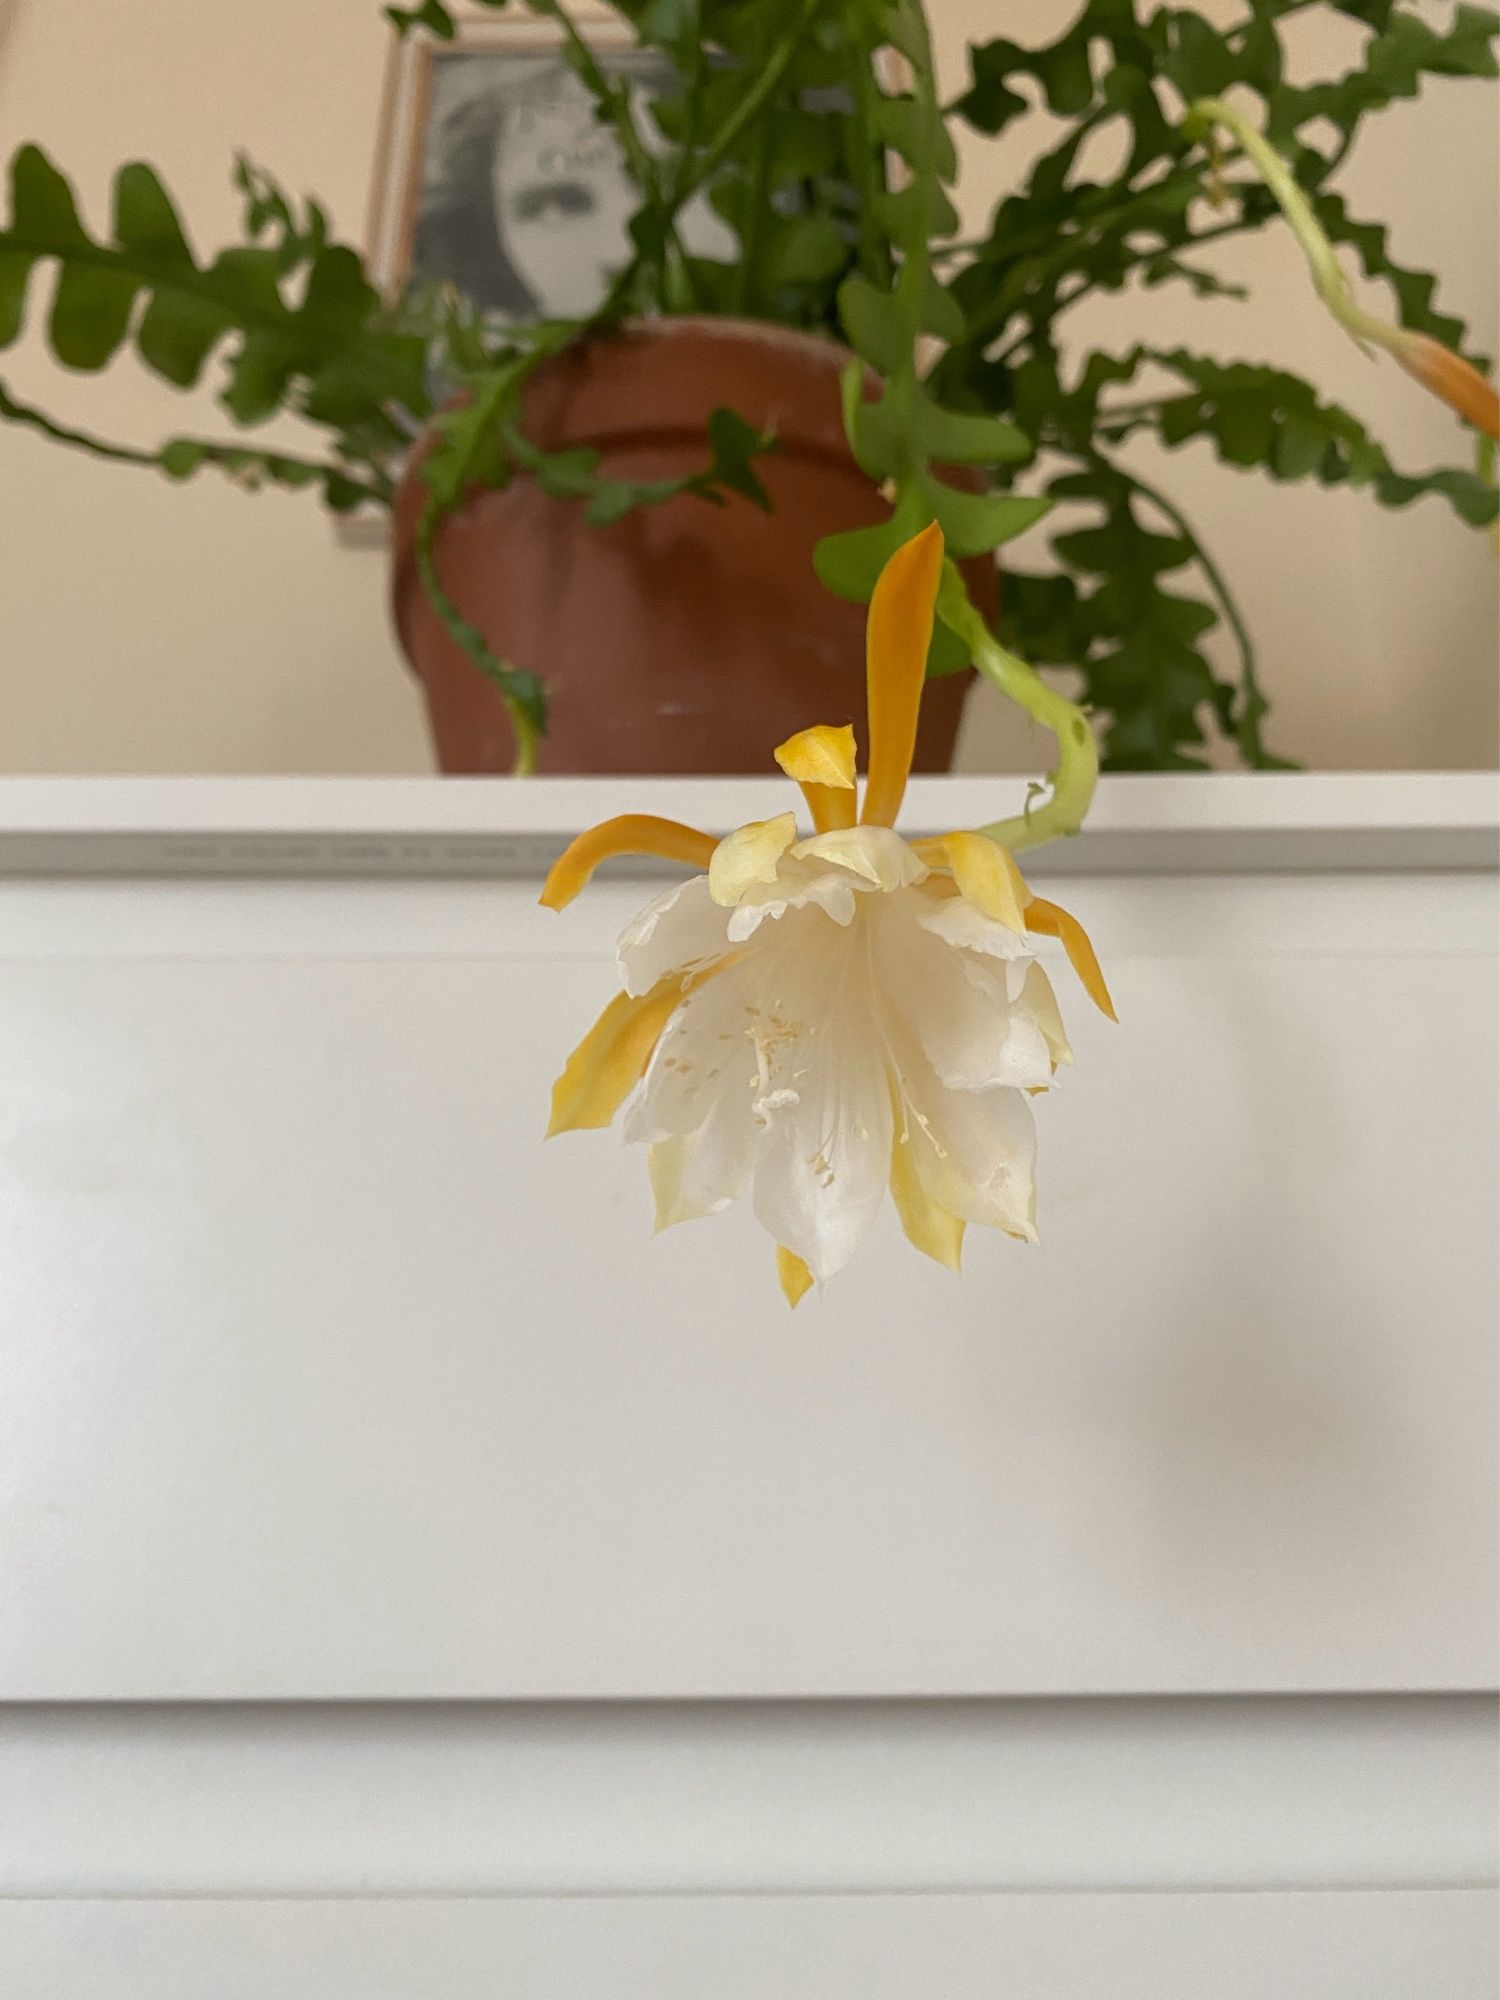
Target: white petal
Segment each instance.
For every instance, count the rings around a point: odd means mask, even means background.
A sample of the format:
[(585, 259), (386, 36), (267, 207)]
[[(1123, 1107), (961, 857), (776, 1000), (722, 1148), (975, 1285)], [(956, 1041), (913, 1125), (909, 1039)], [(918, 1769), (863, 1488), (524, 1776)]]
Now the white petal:
[(1038, 1023), (1026, 1009), (1011, 1003), (1006, 991), (1006, 970), (978, 963), (966, 968), (956, 952), (949, 952), (928, 966), (917, 1018), (922, 1046), (941, 1082), (951, 1088), (972, 1091), (1003, 1087), (1045, 1087), (1052, 1079), (1052, 1060), (1048, 1043)]
[(928, 871), (906, 842), (887, 827), (857, 827), (830, 831), (804, 839), (779, 858), (773, 877), (748, 881), (738, 888), (737, 906), (730, 918), (728, 936), (734, 944), (748, 939), (764, 921), (782, 918), (788, 911), (816, 906), (843, 927), (853, 922), (857, 896), (896, 892), (924, 879)]
[(928, 1196), (967, 1221), (1000, 1228), (1010, 1234), (1035, 1241), (1035, 1128), (1029, 1101), (1023, 1091), (1010, 1089), (976, 1092), (947, 1090), (931, 1073), (902, 1073), (902, 1093), (928, 1144), (917, 1153), (918, 1173)]
[(728, 913), (712, 900), (706, 875), (699, 875), (669, 888), (651, 900), (618, 937), (617, 957), (627, 994), (642, 995), (671, 970), (689, 971), (722, 954), (728, 947)]
[(889, 1175), (892, 1128), (890, 1097), (883, 1064), (869, 1058), (873, 1043), (856, 1055), (847, 1036), (844, 1045), (819, 1063), (793, 1101), (772, 1109), (757, 1151), (754, 1185), (754, 1213), (776, 1240), (803, 1258), (816, 1279), (825, 1280), (847, 1265), (883, 1199)]
[(1007, 983), (1012, 972), (1025, 973), (1026, 965), (1006, 963), (950, 945), (916, 919), (924, 899), (900, 896), (880, 905), (873, 933), (875, 974), (886, 1008), (908, 1020), (942, 1084), (961, 1090), (1047, 1086), (1053, 1074), (1047, 1038), (1029, 1010), (1013, 1003)]
[(1072, 1064), (1073, 1058), (1055, 993), (1047, 974), (1038, 962), (1026, 967), (1021, 1003), (1034, 1020), (1047, 1043), (1052, 1061), (1057, 1064)]
[(1028, 958), (1033, 956), (1026, 937), (987, 917), (964, 898), (955, 896), (942, 901), (919, 899), (917, 920), (926, 929), (951, 944), (1002, 959)]
[(896, 994), (883, 994), (886, 1038), (892, 1053), (918, 1175), (929, 1197), (967, 1221), (1000, 1228), (1014, 1235), (1034, 1238), (1034, 1126), (1028, 1096), (1019, 1088), (953, 1089), (944, 1083), (923, 1049), (919, 1015), (896, 1006)]
[(759, 1066), (756, 1113), (765, 1126), (757, 1146), (753, 1204), (757, 1217), (778, 1242), (805, 1260), (816, 1278), (825, 1279), (847, 1264), (883, 1197), (890, 1169), (891, 1115), (887, 1070), (862, 936), (827, 926), (817, 911), (789, 915), (785, 929), (797, 944), (785, 953), (767, 989), (756, 1041)]
[(757, 1131), (745, 1105), (728, 1094), (718, 1099), (703, 1125), (693, 1132), (654, 1142), (648, 1149), (650, 1176), (655, 1197), (657, 1229), (718, 1213), (747, 1190), (752, 1172)]
[(755, 986), (748, 963), (729, 967), (689, 993), (667, 1024), (624, 1122), (626, 1141), (652, 1143), (699, 1130), (722, 1102), (736, 1112), (750, 1130), (753, 1094), (758, 1072), (755, 1049), (748, 1031), (752, 1021)]

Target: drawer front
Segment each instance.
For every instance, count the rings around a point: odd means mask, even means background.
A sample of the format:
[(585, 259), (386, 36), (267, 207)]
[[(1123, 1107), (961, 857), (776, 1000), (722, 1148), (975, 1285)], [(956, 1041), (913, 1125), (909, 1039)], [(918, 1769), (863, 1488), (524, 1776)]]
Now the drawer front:
[(995, 2000), (1268, 2000), (1493, 2000), (1497, 1898), (1484, 1891), (1351, 1892), (927, 1897), (551, 1898), (262, 1902), (68, 1902), (0, 1904), (0, 1969), (28, 2000), (273, 2000), (305, 1995), (328, 2000), (706, 2000)]
[(0, 1122), (0, 1697), (18, 1698), (1041, 1693), (1480, 1687), (1494, 1678), (1495, 971), (1488, 878), (1079, 879), (1067, 899), (1094, 928), (1122, 1013), (1116, 1029), (1071, 1000), (1078, 1069), (1040, 1108), (1041, 1248), (976, 1236), (962, 1282), (914, 1257), (887, 1227), (865, 1260), (791, 1316), (775, 1290), (766, 1241), (739, 1215), (651, 1238), (641, 1158), (607, 1133), (540, 1143), (548, 1080), (611, 988), (607, 941), (641, 888), (614, 884), (560, 924), (519, 884), (30, 884), (3, 891), (0, 1032), (6, 1084)]

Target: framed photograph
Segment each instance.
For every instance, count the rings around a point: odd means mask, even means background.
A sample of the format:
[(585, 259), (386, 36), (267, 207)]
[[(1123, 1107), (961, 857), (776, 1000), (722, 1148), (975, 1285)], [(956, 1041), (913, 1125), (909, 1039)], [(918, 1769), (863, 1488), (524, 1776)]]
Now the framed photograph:
[[(592, 97), (565, 60), (558, 31), (545, 21), (464, 21), (454, 42), (411, 36), (395, 52), (378, 143), (371, 235), (372, 266), (383, 287), (394, 293), (411, 279), (450, 282), (500, 322), (585, 315), (598, 304), (629, 253), (628, 220), (638, 200), (614, 132), (596, 119)], [(628, 81), (649, 144), (655, 136), (646, 107), (668, 73), (660, 58), (635, 46), (622, 23), (584, 18), (581, 24), (604, 70)], [(684, 210), (681, 233), (689, 250), (704, 256), (732, 256), (734, 236), (703, 200)]]

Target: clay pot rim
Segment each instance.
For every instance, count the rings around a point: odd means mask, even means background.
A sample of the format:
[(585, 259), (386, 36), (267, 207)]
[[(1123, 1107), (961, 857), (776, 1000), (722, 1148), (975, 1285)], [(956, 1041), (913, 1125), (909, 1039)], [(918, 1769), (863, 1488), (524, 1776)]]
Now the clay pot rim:
[(560, 353), (566, 353), (579, 346), (634, 341), (661, 344), (688, 337), (709, 338), (739, 347), (748, 344), (767, 346), (820, 361), (837, 354), (841, 366), (853, 356), (846, 344), (827, 334), (751, 317), (728, 314), (693, 313), (641, 316), (590, 331), (586, 329)]
[[(826, 334), (752, 318), (696, 313), (643, 317), (585, 332), (545, 359), (525, 388), (520, 419), (529, 436), (548, 452), (586, 446), (613, 453), (652, 447), (665, 435), (706, 440), (706, 423), (715, 408), (728, 407), (771, 430), (797, 459), (842, 467), (851, 459), (837, 377), (856, 355), (847, 346)], [(402, 533), (403, 515), (415, 529), (415, 503), (409, 500), (418, 465), (435, 439), (434, 426), (427, 425), (408, 457), (397, 495), (392, 573), (393, 615), (404, 649), (411, 656), (402, 611), (402, 575), (416, 564), (411, 532)], [(974, 468), (938, 468), (958, 490), (981, 490), (982, 478)], [(684, 372), (677, 350), (692, 346), (697, 358)], [(467, 400), (459, 391), (447, 408)], [(879, 380), (867, 367), (867, 386)], [(684, 382), (699, 393), (684, 397)]]
[(546, 361), (528, 384), (523, 399), (523, 421), (534, 440), (555, 451), (587, 443), (619, 450), (666, 432), (701, 434), (714, 408), (731, 407), (748, 422), (768, 425), (800, 450), (843, 459), (847, 454), (836, 378), (854, 355), (831, 337), (758, 320), (695, 314), (635, 320), (583, 335)]

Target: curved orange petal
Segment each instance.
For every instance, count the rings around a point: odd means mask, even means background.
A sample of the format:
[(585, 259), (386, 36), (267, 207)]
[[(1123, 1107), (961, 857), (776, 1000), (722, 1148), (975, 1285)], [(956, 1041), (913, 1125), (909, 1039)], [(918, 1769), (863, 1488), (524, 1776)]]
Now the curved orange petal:
[(900, 807), (910, 770), (944, 552), (942, 531), (935, 522), (897, 549), (880, 574), (871, 600), (867, 632), (867, 690), (870, 744), (869, 765), (861, 819), (867, 823), (893, 826)]
[(914, 852), (930, 866), (950, 870), (960, 893), (983, 914), (1017, 932), (1024, 930), (1024, 909), (1032, 900), (1031, 892), (1009, 851), (980, 832), (963, 831), (913, 842)]
[(1071, 914), (1049, 901), (1035, 897), (1025, 910), (1026, 928), (1033, 932), (1058, 937), (1062, 943), (1072, 966), (1096, 1006), (1112, 1021), (1118, 1018), (1095, 952), (1084, 928)]
[(624, 854), (646, 854), (684, 863), (706, 871), (717, 843), (713, 837), (676, 821), (651, 815), (627, 814), (607, 820), (577, 837), (551, 867), (539, 899), (541, 906), (560, 911), (577, 896), (603, 861)]
[(606, 1128), (643, 1073), (669, 1018), (685, 997), (685, 981), (674, 973), (640, 997), (616, 994), (569, 1058), (553, 1086), (547, 1138), (567, 1130)]
[(817, 832), (847, 829), (855, 824), (855, 746), (852, 726), (820, 725), (801, 731), (777, 747), (774, 754), (779, 767), (799, 784)]

